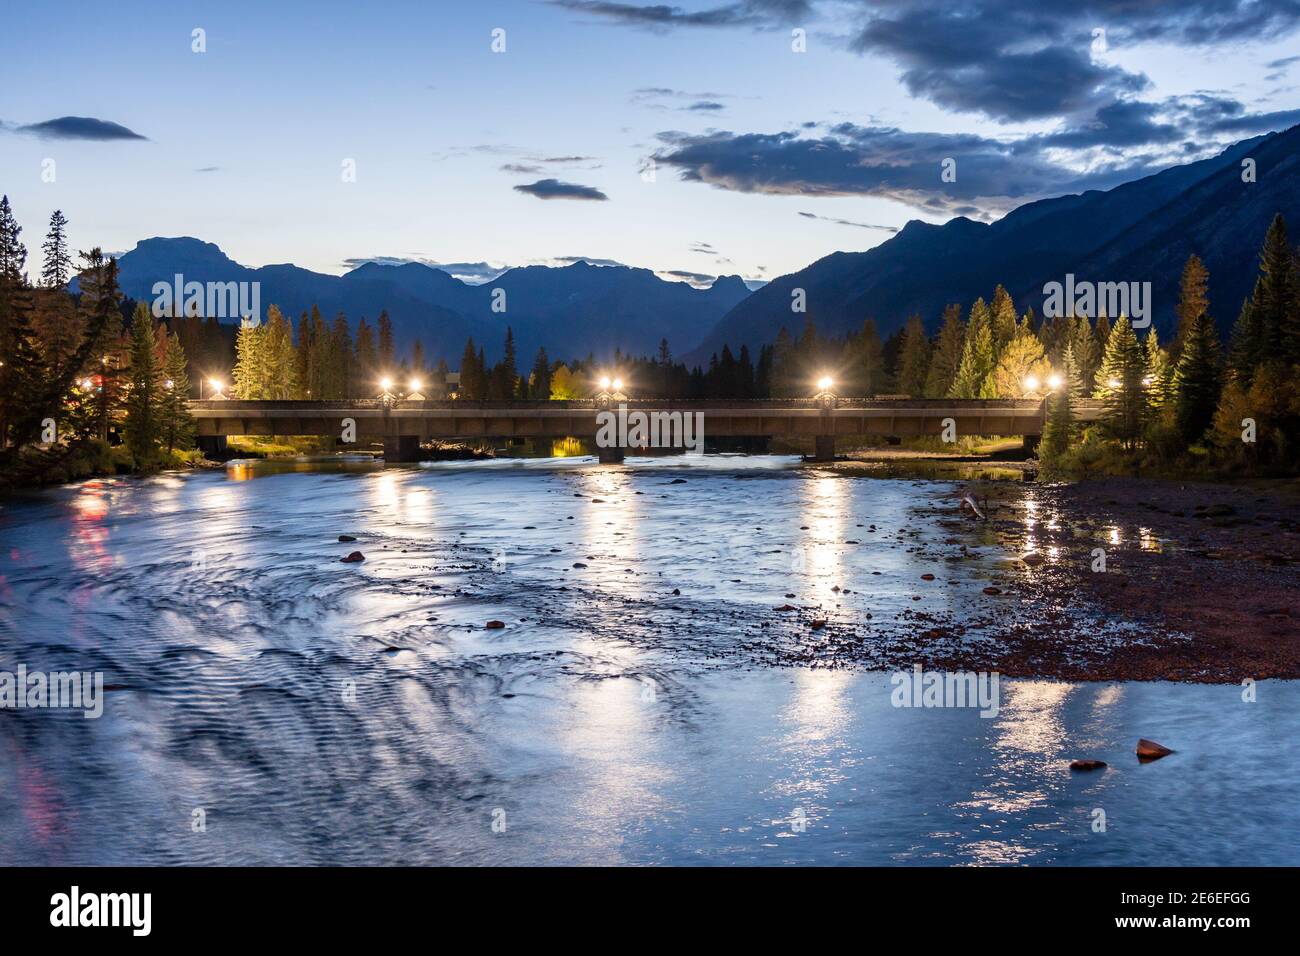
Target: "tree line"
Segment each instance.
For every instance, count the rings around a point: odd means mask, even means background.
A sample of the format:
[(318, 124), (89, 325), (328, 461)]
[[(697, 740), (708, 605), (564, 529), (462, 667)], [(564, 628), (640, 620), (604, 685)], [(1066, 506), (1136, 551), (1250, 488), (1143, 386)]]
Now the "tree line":
[[(55, 423), (55, 446), (124, 444), (135, 467), (156, 467), (192, 445), (193, 426), (184, 401), (216, 385), (235, 397), (255, 399), (338, 399), (375, 397), (388, 377), (395, 392), (464, 400), (573, 399), (593, 395), (601, 374), (617, 374), (634, 396), (691, 399), (801, 398), (810, 396), (819, 377), (830, 374), (840, 395), (978, 398), (1048, 397), (1049, 418), (1041, 451), (1044, 461), (1067, 469), (1117, 450), (1125, 455), (1188, 463), (1211, 456), (1236, 467), (1293, 467), (1300, 452), (1300, 260), (1279, 214), (1265, 235), (1254, 292), (1242, 303), (1229, 341), (1221, 343), (1211, 313), (1208, 270), (1195, 254), (1182, 271), (1175, 335), (1162, 345), (1153, 326), (1141, 335), (1123, 315), (1037, 317), (1031, 308), (1021, 314), (1003, 285), (968, 306), (948, 304), (934, 336), (916, 314), (883, 341), (872, 319), (845, 336), (822, 336), (810, 314), (796, 336), (786, 328), (756, 352), (725, 345), (702, 366), (676, 361), (665, 339), (654, 356), (615, 355), (607, 363), (592, 356), (555, 361), (541, 347), (526, 370), (519, 369), (513, 332), (507, 328), (501, 360), (489, 364), (482, 346), (468, 339), (459, 363), (459, 383), (449, 386), (447, 361), (429, 362), (419, 341), (399, 356), (389, 315), (381, 310), (373, 327), (364, 316), (355, 326), (342, 313), (327, 323), (316, 306), (302, 312), (295, 325), (273, 304), (264, 321), (233, 328), (198, 313), (155, 320), (147, 306), (126, 300), (118, 286), (116, 262), (97, 249), (81, 253), (76, 267), (66, 239), (67, 220), (59, 210), (51, 216), (39, 279), (29, 279), (20, 229), (6, 197), (0, 200), (0, 461), (13, 462), (23, 448), (56, 455), (48, 425)], [(1102, 428), (1077, 428), (1068, 398), (1103, 398), (1109, 407)]]
[[(115, 464), (146, 469), (167, 464), (192, 444), (193, 424), (187, 409), (189, 369), (179, 335), (156, 323), (143, 305), (136, 307), (132, 322), (125, 319), (116, 261), (97, 248), (79, 254), (76, 267), (66, 238), (67, 220), (61, 211), (53, 212), (42, 248), (43, 264), (36, 282), (28, 275), (27, 250), (6, 195), (0, 199), (0, 467), (6, 481), (61, 474), (68, 477), (114, 469)], [(115, 440), (125, 450), (114, 460), (111, 448)]]

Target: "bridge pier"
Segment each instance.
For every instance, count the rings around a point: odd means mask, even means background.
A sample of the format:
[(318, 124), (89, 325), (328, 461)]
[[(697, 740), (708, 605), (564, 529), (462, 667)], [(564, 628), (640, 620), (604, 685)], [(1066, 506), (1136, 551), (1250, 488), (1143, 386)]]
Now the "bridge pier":
[(419, 460), (419, 437), (412, 435), (402, 435), (400, 436), (385, 436), (383, 440), (385, 463), (404, 463), (415, 462)]
[(835, 460), (835, 440), (833, 435), (816, 435), (814, 441), (814, 454), (812, 460), (818, 462), (827, 462)]
[(598, 446), (598, 461), (603, 464), (623, 464), (625, 456), (625, 448), (616, 446), (608, 447), (602, 447)]
[(1024, 452), (1031, 454), (1036, 453), (1043, 436), (1039, 435), (1025, 434), (1022, 439)]
[(223, 435), (204, 435), (196, 436), (196, 446), (203, 453), (205, 458), (216, 461), (220, 456), (224, 456), (228, 449), (227, 436)]

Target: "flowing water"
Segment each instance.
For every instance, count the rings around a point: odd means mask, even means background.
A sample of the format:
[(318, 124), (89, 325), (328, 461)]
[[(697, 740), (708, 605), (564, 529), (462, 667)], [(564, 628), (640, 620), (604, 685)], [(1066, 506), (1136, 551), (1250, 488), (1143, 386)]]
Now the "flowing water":
[[(917, 578), (954, 534), (958, 486), (950, 482), (848, 476), (772, 456), (629, 460), (625, 468), (579, 460), (500, 460), (389, 469), (361, 462), (233, 464), (224, 471), (90, 482), (5, 501), (0, 511), (0, 670), (103, 672), (103, 716), (51, 709), (0, 709), (0, 864), (545, 863), (1300, 864), (1296, 767), (1284, 750), (1294, 738), (1300, 683), (1263, 681), (1249, 704), (1238, 686), (1001, 679), (998, 709), (894, 707), (891, 675), (869, 666), (900, 663), (926, 621), (974, 620), (955, 646), (1064, 611), (1093, 628), (1124, 627), (1088, 611), (1020, 598), (981, 618), (983, 587), (1005, 559), (993, 534), (971, 532), (970, 559), (918, 594)], [(1174, 747), (1175, 755), (1140, 766), (1132, 751), (1140, 735)], [(1072, 757), (1106, 759), (1108, 770), (1072, 774)], [(1032, 509), (1035, 489), (1015, 487)]]

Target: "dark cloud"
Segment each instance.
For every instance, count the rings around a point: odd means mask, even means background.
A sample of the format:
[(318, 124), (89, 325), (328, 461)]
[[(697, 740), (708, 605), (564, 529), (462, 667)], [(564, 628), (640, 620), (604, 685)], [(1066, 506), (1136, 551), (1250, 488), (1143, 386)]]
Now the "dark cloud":
[(596, 188), (561, 181), (552, 178), (539, 180), (533, 183), (513, 186), (513, 190), (543, 199), (560, 199), (594, 201), (608, 201), (608, 196)]
[(207, 173), (219, 171), (222, 168), (218, 166), (208, 166), (204, 167), (196, 168), (195, 172), (202, 173)]
[[(935, 216), (1005, 211), (1029, 199), (1092, 188), (1108, 188), (1156, 169), (1145, 157), (1096, 162), (1086, 173), (1054, 161), (1045, 154), (1045, 146), (1035, 137), (1004, 141), (972, 134), (912, 133), (889, 127), (865, 127), (844, 123), (827, 128), (819, 135), (712, 132), (701, 135), (660, 133), (664, 147), (655, 155), (656, 161), (679, 169), (683, 179), (739, 192), (810, 196), (881, 196), (932, 212)], [(956, 181), (943, 182), (943, 162), (948, 159), (956, 160)]]
[[(950, 110), (980, 114), (1005, 122), (1088, 115), (1150, 87), (1146, 77), (1105, 61), (1105, 47), (1150, 42), (1191, 47), (1227, 42), (1256, 42), (1280, 38), (1300, 28), (1300, 3), (1295, 0), (962, 0), (831, 0), (722, 3), (696, 12), (661, 4), (609, 3), (594, 0), (550, 0), (557, 5), (616, 23), (649, 28), (736, 27), (775, 29), (797, 22), (831, 21), (833, 34), (847, 35), (850, 50), (887, 58), (900, 68), (900, 80), (909, 92)], [(1268, 64), (1270, 69), (1282, 69), (1297, 59), (1288, 56)], [(1094, 30), (1104, 30), (1104, 42), (1093, 52)]]
[(541, 172), (542, 168), (540, 165), (531, 164), (507, 163), (500, 167), (501, 171), (519, 174), (535, 174)]
[(694, 286), (702, 288), (710, 286), (716, 279), (716, 275), (695, 272), (687, 270), (668, 270), (659, 272), (659, 275), (669, 277), (676, 280), (683, 280)]
[(730, 27), (739, 26), (760, 27), (809, 19), (812, 15), (812, 3), (805, 0), (743, 0), (697, 11), (661, 4), (648, 5), (608, 2), (601, 0), (549, 0), (553, 5), (623, 24), (642, 28), (660, 30), (678, 27)]
[(38, 123), (18, 126), (16, 131), (47, 139), (89, 140), (94, 141), (147, 140), (147, 138), (117, 123), (90, 117), (65, 116)]
[(805, 218), (827, 222), (839, 225), (883, 231), (894, 233), (898, 231), (898, 227), (857, 222), (840, 218), (828, 217), (802, 211), (797, 214)]
[(714, 101), (700, 101), (691, 104), (684, 108), (689, 111), (720, 111), (726, 108), (724, 104)]

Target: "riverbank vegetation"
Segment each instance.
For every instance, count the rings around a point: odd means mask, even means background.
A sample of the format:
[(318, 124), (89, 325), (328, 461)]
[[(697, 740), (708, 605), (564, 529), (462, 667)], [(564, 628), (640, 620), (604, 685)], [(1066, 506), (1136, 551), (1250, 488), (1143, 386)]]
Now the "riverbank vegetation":
[(189, 392), (188, 364), (179, 336), (154, 321), (142, 305), (128, 323), (118, 282), (116, 261), (97, 248), (81, 253), (76, 274), (66, 238), (67, 219), (57, 210), (52, 216), (42, 248), (44, 263), (35, 283), (27, 272), (27, 251), (7, 198), (0, 198), (0, 485), (69, 480), (94, 474), (176, 467), (193, 461), (193, 425), (186, 404)]

